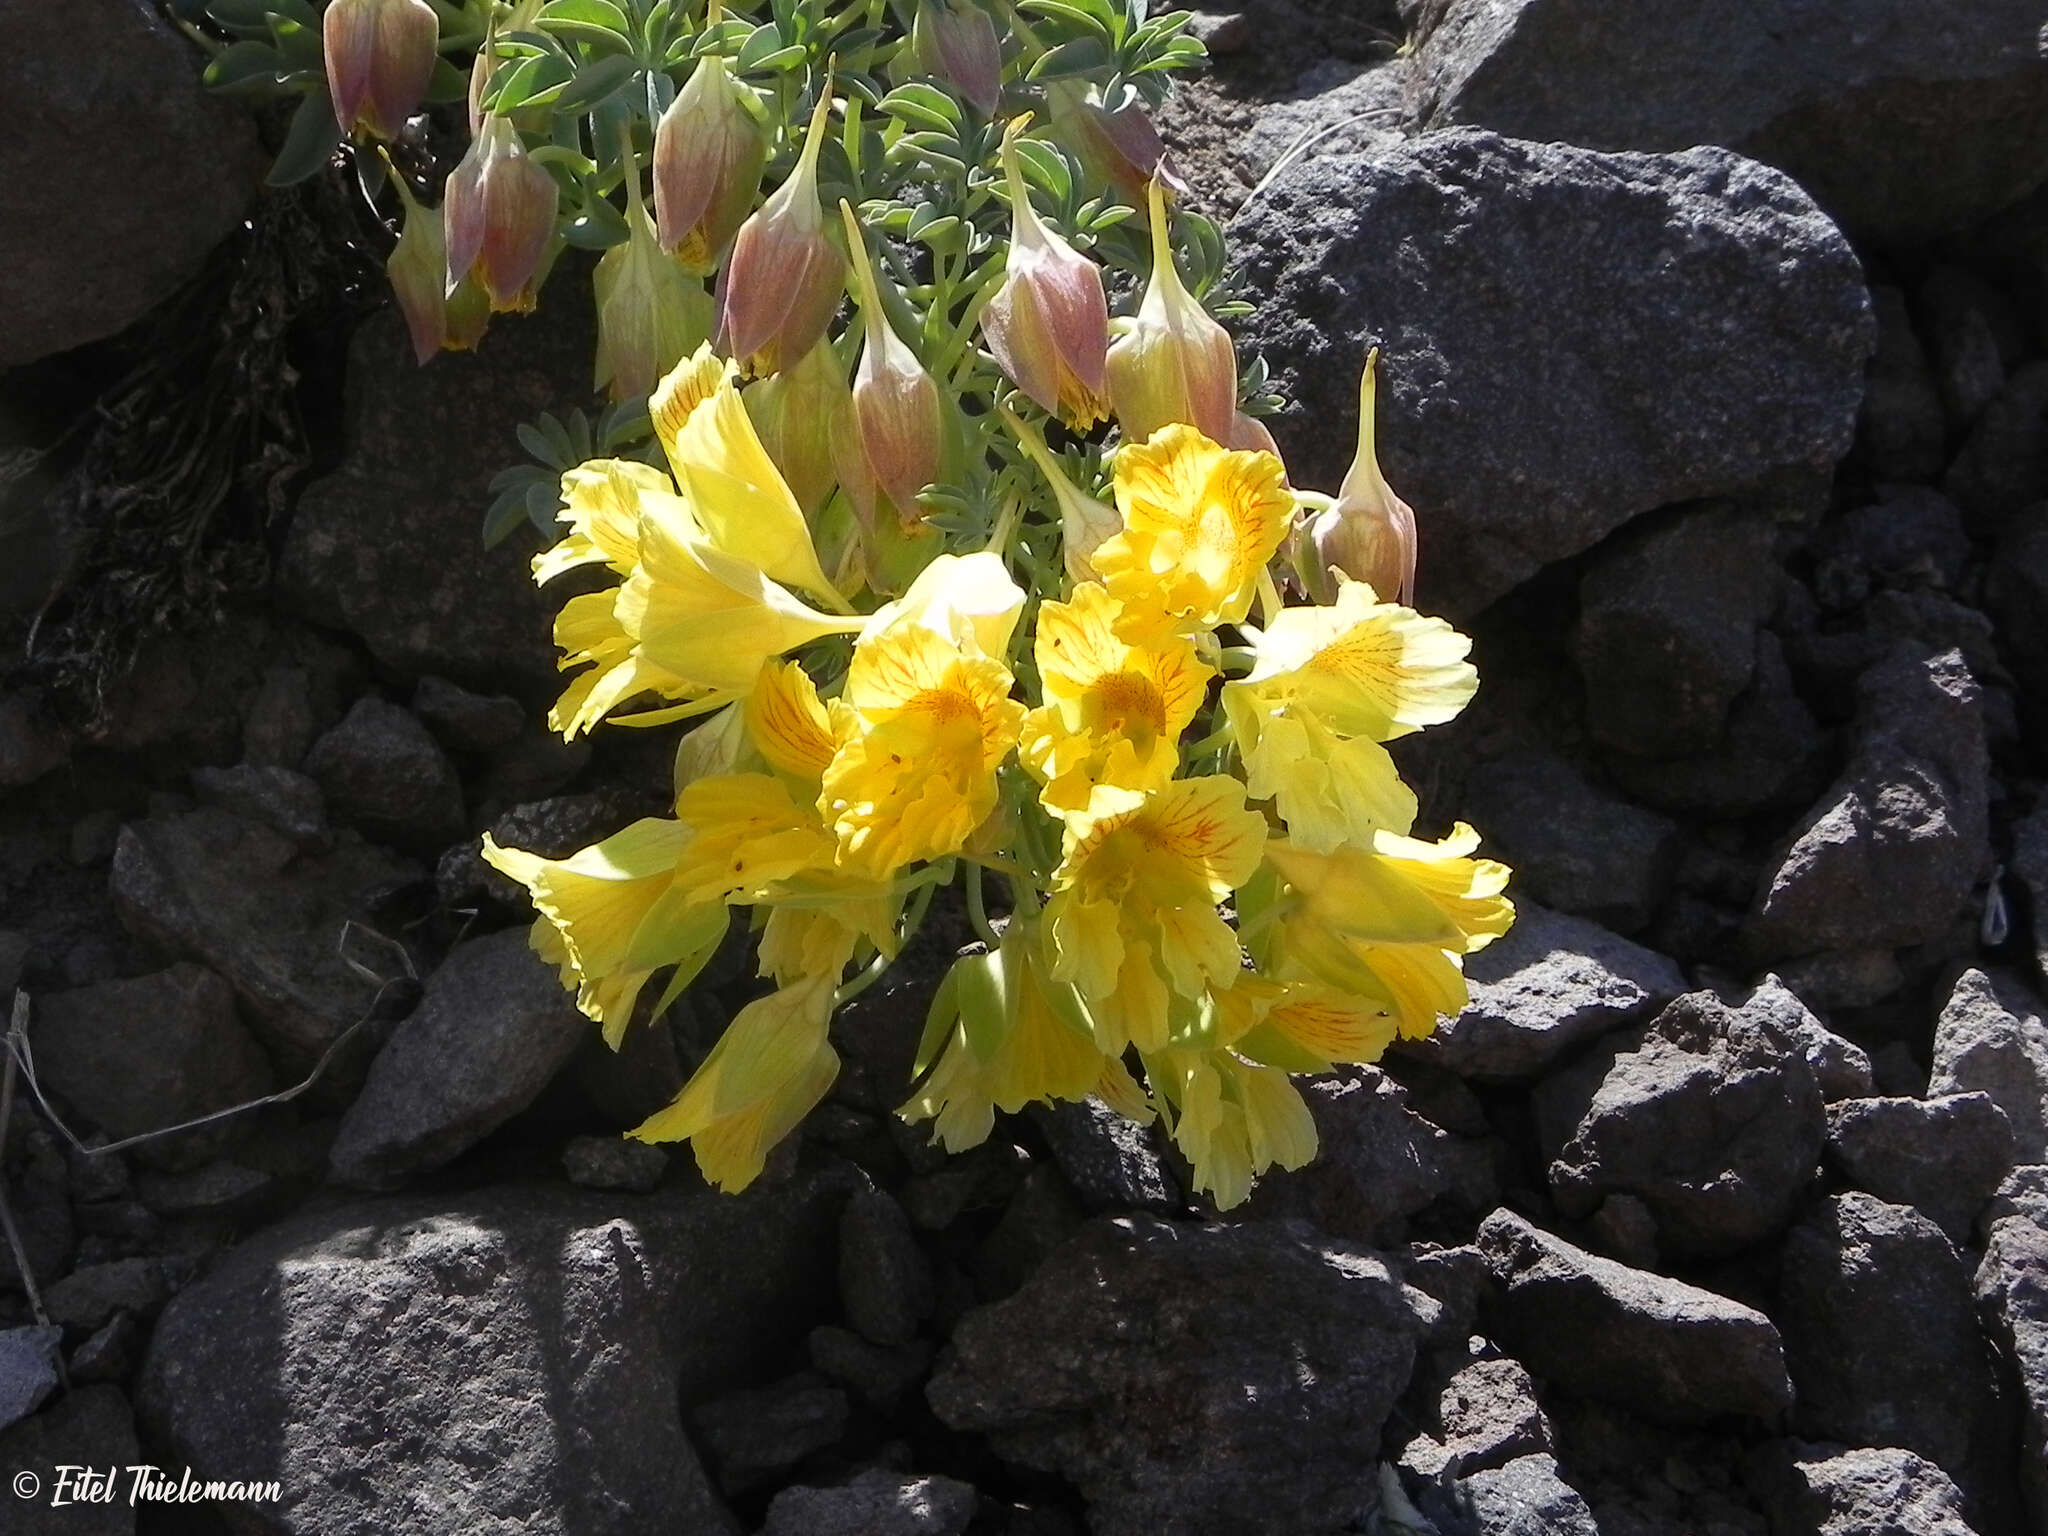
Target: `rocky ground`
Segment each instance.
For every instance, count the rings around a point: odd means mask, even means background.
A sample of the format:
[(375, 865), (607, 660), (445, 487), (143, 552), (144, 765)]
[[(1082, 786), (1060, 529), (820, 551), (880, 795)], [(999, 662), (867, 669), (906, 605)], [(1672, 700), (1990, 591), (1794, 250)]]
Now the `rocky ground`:
[[(1737, 10), (1635, 0), (1253, 0), (1200, 22), (1217, 64), (1165, 117), (1199, 201), (1233, 220), (1241, 330), (1294, 408), (1274, 423), (1298, 482), (1332, 487), (1348, 456), (1359, 351), (1382, 347), (1382, 458), (1422, 524), (1422, 602), (1471, 628), (1485, 685), (1471, 710), (1403, 759), (1434, 823), (1469, 817), (1517, 871), (1518, 927), (1472, 963), (1473, 1006), (1434, 1039), (1312, 1089), (1324, 1155), (1218, 1222), (1156, 1139), (1084, 1106), (1022, 1116), (958, 1159), (891, 1118), (946, 930), (836, 1026), (847, 1072), (763, 1185), (737, 1200), (706, 1193), (684, 1158), (616, 1139), (679, 1086), (746, 987), (740, 952), (611, 1057), (523, 944), (518, 895), (473, 855), (476, 833), (563, 854), (660, 803), (666, 744), (625, 731), (566, 748), (536, 723), (553, 678), (547, 614), (515, 545), (478, 553), (485, 484), (588, 367), (590, 322), (569, 281), (472, 355), (413, 369), (394, 313), (293, 343), (306, 445), (262, 593), (149, 647), (101, 699), (27, 666), (0, 693), (0, 978), (27, 990), (37, 1079), (80, 1147), (15, 1083), (0, 1164), (48, 1325), (0, 1262), (0, 1474), (136, 1462), (282, 1484), (279, 1502), (188, 1512), (9, 1502), (7, 1532), (744, 1533), (778, 1536), (1217, 1536), (1426, 1531), (1445, 1536), (1990, 1536), (2048, 1529), (2048, 201), (2048, 103), (2039, 0), (1933, 7), (1772, 0)], [(15, 100), (40, 88), (60, 129), (0, 144), (0, 184), (95, 192), (73, 246), (0, 219), (0, 448), (44, 443), (60, 411), (130, 365), (137, 335), (250, 207), (254, 131), (190, 89), (190, 59), (124, 0), (92, 0), (63, 32), (94, 37), (110, 98), (150, 104), (163, 173), (98, 190), (120, 134), (52, 95), (34, 47), (0, 61)], [(61, 448), (0, 482), (17, 637), (90, 535), (44, 512), (72, 465)], [(127, 1153), (91, 1149), (293, 1085), (340, 1043), (312, 1093)], [(54, 9), (0, 0), (16, 32)]]

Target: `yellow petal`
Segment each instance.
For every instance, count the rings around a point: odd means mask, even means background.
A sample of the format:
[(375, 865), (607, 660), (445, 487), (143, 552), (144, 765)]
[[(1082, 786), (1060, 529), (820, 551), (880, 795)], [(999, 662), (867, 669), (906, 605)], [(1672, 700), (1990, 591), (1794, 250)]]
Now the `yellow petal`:
[(1339, 734), (1386, 740), (1456, 717), (1477, 689), (1477, 674), (1466, 659), (1471, 641), (1444, 622), (1392, 604), (1379, 603), (1368, 585), (1346, 580), (1333, 606), (1295, 606), (1282, 611), (1254, 641), (1258, 662), (1244, 684), (1266, 698), (1312, 710)]
[(746, 728), (757, 749), (775, 770), (816, 785), (836, 750), (828, 714), (809, 675), (795, 662), (772, 662), (764, 666), (759, 681), (745, 703)]
[(965, 556), (938, 555), (919, 574), (902, 597), (877, 610), (860, 636), (864, 642), (906, 624), (923, 627), (958, 647), (972, 645), (980, 654), (1000, 661), (1006, 657), (1024, 602), (1024, 595), (997, 554), (985, 551)]
[(666, 458), (680, 479), (678, 439), (684, 426), (696, 409), (706, 401), (732, 373), (731, 363), (717, 356), (708, 342), (670, 371), (649, 398), (649, 414)]

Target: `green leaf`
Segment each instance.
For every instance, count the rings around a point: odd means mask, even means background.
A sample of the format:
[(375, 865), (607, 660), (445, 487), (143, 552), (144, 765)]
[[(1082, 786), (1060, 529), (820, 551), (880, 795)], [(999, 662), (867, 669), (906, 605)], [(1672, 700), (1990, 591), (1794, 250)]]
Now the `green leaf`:
[(324, 83), (308, 93), (294, 113), (281, 151), (266, 178), (266, 184), (275, 187), (288, 186), (309, 178), (325, 166), (341, 143), (343, 135)]
[(1093, 34), (1106, 44), (1112, 40), (1116, 25), (1099, 6), (1072, 3), (1068, 0), (1021, 0), (1017, 9), (1050, 19), (1086, 34)]
[(878, 103), (878, 110), (914, 126), (946, 132), (957, 138), (962, 123), (958, 103), (945, 93), (928, 84), (916, 82), (893, 89)]
[(1108, 67), (1111, 62), (1111, 56), (1105, 44), (1093, 38), (1081, 38), (1057, 46), (1039, 57), (1028, 72), (1028, 79), (1053, 79), (1092, 75)]
[(487, 92), (487, 106), (498, 113), (509, 113), (523, 106), (541, 105), (551, 99), (557, 98), (570, 81), (574, 70), (573, 64), (558, 54), (527, 56), (495, 75)]
[(481, 532), (481, 541), (485, 549), (495, 548), (528, 519), (526, 492), (523, 488), (515, 487), (500, 492), (486, 512)]
[(783, 33), (772, 23), (766, 23), (756, 27), (741, 46), (733, 66), (738, 73), (747, 74), (761, 69), (767, 59), (783, 50), (787, 46)]
[(609, 0), (553, 0), (536, 15), (534, 26), (557, 38), (582, 43), (607, 52), (634, 53), (636, 44), (632, 24), (623, 12)]
[(437, 57), (429, 83), (426, 99), (429, 104), (439, 105), (467, 101), (469, 77), (445, 58)]
[(554, 103), (558, 111), (571, 114), (589, 111), (622, 90), (639, 72), (639, 64), (630, 55), (613, 55), (590, 63), (579, 69)]
[(531, 424), (520, 423), (515, 430), (519, 442), (533, 458), (559, 472), (569, 467), (559, 456), (557, 447), (541, 429)]
[(934, 993), (913, 1061), (912, 1081), (922, 1078), (935, 1063), (950, 1037), (958, 1017), (958, 973), (966, 961), (962, 960), (949, 969)]
[(1009, 1031), (1010, 969), (1004, 963), (1004, 952), (1000, 951), (965, 957), (954, 968), (959, 977), (957, 992), (961, 1022), (967, 1043), (977, 1057), (986, 1062), (994, 1059)]
[(204, 83), (217, 91), (277, 84), (283, 68), (282, 61), (274, 48), (265, 43), (253, 40), (242, 40), (229, 45), (209, 62), (203, 74)]
[(602, 251), (627, 242), (630, 232), (623, 214), (606, 199), (593, 197), (581, 214), (565, 227), (564, 237), (568, 243), (580, 249)]
[(325, 63), (322, 37), (319, 27), (305, 25), (293, 20), (280, 18), (275, 20), (271, 29), (275, 44), (287, 67), (325, 80)]
[(1071, 197), (1073, 186), (1072, 171), (1057, 148), (1043, 141), (1020, 138), (1016, 144), (1017, 153), (1027, 178), (1045, 190), (1063, 207)]
[(267, 0), (209, 0), (205, 11), (211, 19), (226, 29), (240, 33), (265, 36), (269, 36), (272, 7)]

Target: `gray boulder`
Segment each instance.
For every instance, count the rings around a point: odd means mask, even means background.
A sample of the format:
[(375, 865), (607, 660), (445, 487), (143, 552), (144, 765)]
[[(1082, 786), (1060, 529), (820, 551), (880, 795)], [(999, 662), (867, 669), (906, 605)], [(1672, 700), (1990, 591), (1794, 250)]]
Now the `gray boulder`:
[(1436, 1305), (1398, 1281), (1382, 1260), (1356, 1250), (1317, 1242), (1296, 1228), (1265, 1224), (1202, 1228), (1131, 1216), (1091, 1220), (1009, 1299), (968, 1312), (926, 1393), (940, 1420), (956, 1430), (985, 1434), (1005, 1459), (1059, 1473), (1080, 1488), (1098, 1536), (1312, 1536), (1349, 1529), (1372, 1510), (1377, 1492), (1363, 1469), (1411, 1369), (1417, 1341)]
[(230, 768), (195, 768), (192, 778), (195, 794), (202, 804), (215, 806), (267, 825), (302, 848), (318, 853), (331, 845), (332, 838), (320, 785), (313, 779), (288, 767), (247, 762)]
[[(2048, 362), (2034, 362), (2015, 370), (1999, 394), (1981, 414), (1943, 477), (1942, 488), (1962, 510), (1975, 533), (1993, 537), (2039, 527), (2042, 518), (2024, 516), (2030, 507), (2048, 493), (2048, 445), (2042, 442), (2041, 424), (2048, 411)], [(1997, 599), (1999, 579), (1990, 584), (1994, 610), (2004, 606)]]
[(1961, 1492), (1942, 1469), (1913, 1452), (1896, 1448), (1864, 1449), (1781, 1439), (1759, 1447), (1745, 1462), (1743, 1475), (1771, 1516), (1773, 1531), (1806, 1532), (1816, 1536), (1978, 1536), (1965, 1519)]
[(1475, 1359), (1457, 1369), (1422, 1410), (1423, 1430), (1402, 1450), (1399, 1466), (1415, 1477), (1434, 1479), (1501, 1467), (1520, 1456), (1547, 1453), (1554, 1449), (1552, 1428), (1537, 1399), (1535, 1385), (1527, 1370), (1515, 1360), (1496, 1357)]
[(374, 895), (419, 876), (416, 865), (350, 838), (328, 853), (308, 856), (270, 828), (213, 808), (130, 822), (121, 832), (110, 875), (113, 903), (125, 926), (164, 949), (207, 965), (232, 984), (251, 1027), (287, 1070), (303, 1070), (340, 1035), (364, 1017), (378, 996), (379, 985), (352, 967), (341, 955), (344, 930)]
[(0, 145), (0, 184), (10, 188), (9, 216), (0, 222), (0, 370), (73, 348), (124, 329), (194, 276), (209, 251), (234, 231), (257, 188), (262, 164), (250, 118), (202, 89), (202, 60), (151, 7), (124, 0), (79, 0), (57, 8), (25, 0), (0, 3), (0, 25), (14, 42), (0, 63), (0, 88), (10, 100), (34, 103)]
[(2015, 1211), (1989, 1222), (1983, 1257), (1975, 1274), (1974, 1292), (1984, 1320), (2002, 1356), (2010, 1362), (2019, 1386), (2021, 1421), (2019, 1483), (2034, 1529), (2048, 1527), (2048, 1202), (2036, 1201), (2031, 1213)]
[[(42, 1412), (0, 1434), (0, 1486), (7, 1489), (8, 1536), (133, 1536), (137, 1528), (135, 1508), (128, 1503), (129, 1469), (141, 1461), (132, 1412), (119, 1389), (108, 1384), (73, 1389)], [(52, 1505), (59, 1467), (117, 1470), (113, 1500)], [(22, 1474), (34, 1475), (36, 1494), (20, 1496)]]
[(2006, 1116), (2014, 1139), (2014, 1161), (2025, 1164), (2048, 1163), (2048, 1025), (2040, 999), (2008, 973), (1970, 969), (1957, 978), (1935, 1026), (1929, 1095), (1984, 1092)]
[(1398, 1042), (1397, 1051), (1473, 1078), (1511, 1080), (1535, 1076), (1587, 1041), (1639, 1022), (1686, 990), (1684, 978), (1675, 963), (1594, 923), (1521, 899), (1511, 931), (1466, 960), (1465, 971), (1470, 1000), (1463, 1011), (1421, 1040)]
[(1055, 1162), (1081, 1201), (1093, 1211), (1141, 1209), (1164, 1215), (1178, 1214), (1185, 1208), (1185, 1197), (1177, 1178), (1156, 1145), (1151, 1127), (1133, 1122), (1093, 1097), (1079, 1101), (1063, 1100), (1029, 1107), (1028, 1113), (1042, 1131)]
[(1241, 342), (1262, 355), (1297, 412), (1274, 423), (1297, 484), (1336, 486), (1352, 453), (1357, 370), (1368, 345), (1381, 347), (1379, 451), (1390, 482), (1419, 512), (1423, 606), (1472, 613), (1547, 564), (1588, 548), (1632, 517), (1660, 506), (1765, 487), (1806, 494), (1850, 445), (1874, 330), (1858, 262), (1839, 232), (1785, 176), (1716, 148), (1660, 156), (1614, 155), (1463, 131), (1429, 135), (1374, 157), (1335, 157), (1289, 167), (1229, 234), (1254, 311), (1240, 326)]
[(1726, 145), (1787, 171), (1848, 229), (1878, 243), (1912, 245), (1963, 232), (2048, 179), (2048, 77), (2040, 58), (2040, 11), (2030, 0), (1983, 0), (1959, 13), (1898, 2), (1863, 7), (1852, 25), (1823, 0), (1768, 0), (1737, 12), (1710, 11), (1676, 0), (1432, 0), (1416, 60), (1415, 114), (1427, 125), (1473, 124), (1530, 139), (1559, 139), (1606, 149), (1666, 150), (1697, 144)]
[(1883, 1097), (1852, 1099), (1829, 1107), (1828, 1157), (1855, 1186), (1893, 1204), (1911, 1205), (1932, 1219), (1958, 1247), (1969, 1242), (1977, 1215), (2013, 1164), (2014, 1141), (2008, 1119), (1988, 1094), (1973, 1092), (1925, 1098)]
[(2048, 978), (2048, 800), (2044, 800), (2030, 815), (2013, 826), (2010, 877), (2026, 894), (2026, 938), (2039, 977)]
[(944, 1476), (911, 1476), (877, 1469), (862, 1473), (847, 1484), (833, 1487), (792, 1486), (779, 1492), (770, 1503), (760, 1536), (962, 1536), (977, 1509), (978, 1495), (972, 1486)]
[(1782, 1249), (1778, 1314), (1793, 1380), (1798, 1388), (1797, 1428), (1811, 1438), (1909, 1449), (1941, 1466), (1974, 1502), (1986, 1496), (1999, 1453), (1999, 1417), (1991, 1359), (1975, 1315), (1969, 1272), (1939, 1227), (1916, 1211), (1854, 1191), (1826, 1198), (1788, 1234)]
[(1535, 1452), (1494, 1468), (1484, 1469), (1445, 1485), (1424, 1488), (1419, 1508), (1439, 1530), (1464, 1532), (1472, 1536), (1600, 1536), (1601, 1528), (1583, 1497), (1561, 1477), (1558, 1462), (1549, 1454)]
[(1857, 433), (1860, 453), (1878, 475), (1891, 479), (1930, 482), (1938, 479), (1947, 461), (1947, 426), (1943, 401), (1923, 346), (1914, 330), (1905, 295), (1893, 286), (1877, 284), (1870, 290), (1880, 338), (1871, 365)]
[(1774, 1422), (1792, 1403), (1792, 1388), (1778, 1331), (1762, 1313), (1712, 1292), (1589, 1254), (1502, 1208), (1486, 1218), (1476, 1238), (1500, 1289), (1488, 1318), (1503, 1346), (1538, 1376), (1571, 1392), (1613, 1403), (1661, 1422), (1692, 1425), (1734, 1415)]
[(190, 1463), (196, 1477), (278, 1479), (285, 1497), (263, 1512), (267, 1532), (333, 1536), (639, 1533), (651, 1529), (733, 1536), (739, 1529), (710, 1487), (684, 1432), (683, 1411), (748, 1379), (831, 1311), (836, 1214), (856, 1180), (832, 1169), (733, 1197), (702, 1189), (629, 1198), (544, 1185), (505, 1185), (452, 1201), (444, 1196), (383, 1198), (312, 1213), (243, 1242), (162, 1314), (141, 1373), (136, 1409), (158, 1460), (169, 1468)]
[(423, 725), (408, 711), (370, 694), (358, 699), (342, 721), (316, 741), (304, 765), (337, 817), (358, 827), (370, 838), (420, 852), (432, 852), (463, 835), (465, 815), (461, 784), (454, 765)]
[(848, 1322), (871, 1342), (885, 1347), (908, 1343), (934, 1308), (934, 1284), (930, 1265), (901, 1205), (887, 1192), (876, 1190), (856, 1194), (841, 1214), (839, 1270), (840, 1294)]
[(533, 953), (523, 928), (464, 942), (428, 978), (424, 998), (378, 1053), (361, 1092), (343, 1119), (328, 1156), (331, 1174), (340, 1183), (371, 1189), (391, 1188), (414, 1174), (449, 1163), (530, 1104), (595, 1028), (561, 984), (555, 970)]
[(1773, 1016), (1773, 997), (1735, 1009), (1709, 993), (1692, 993), (1673, 1001), (1632, 1048), (1617, 1053), (1549, 1169), (1550, 1184), (1560, 1209), (1570, 1216), (1586, 1217), (1610, 1194), (1634, 1195), (1650, 1209), (1663, 1248), (1704, 1258), (1731, 1253), (1760, 1240), (1784, 1225), (1818, 1164), (1825, 1133), (1824, 1096), (1803, 1040)]
[(0, 1330), (0, 1431), (4, 1431), (39, 1409), (59, 1389), (62, 1354), (62, 1329), (55, 1326), (22, 1326)]
[[(38, 996), (31, 1011), (29, 1038), (43, 1084), (115, 1140), (152, 1132), (265, 1096), (277, 1087), (267, 1058), (237, 1017), (234, 990), (218, 975), (204, 967), (182, 962), (158, 973)], [(221, 1153), (249, 1130), (249, 1121), (232, 1119), (137, 1146), (135, 1155), (166, 1170), (191, 1168)]]
[[(1996, 622), (2003, 656), (2019, 686), (2023, 721), (2036, 742), (2048, 742), (2048, 507), (2040, 507), (2019, 515), (2000, 540), (1985, 578), (1985, 606)], [(2043, 390), (2042, 408), (2029, 419), (2029, 430), (2038, 438), (2048, 417), (2048, 389)], [(2047, 482), (2037, 494), (2048, 494)]]
[(1865, 673), (1857, 684), (1859, 707), (1850, 762), (1768, 861), (1744, 934), (1749, 947), (1762, 959), (1788, 958), (1822, 951), (1922, 944), (1947, 932), (1988, 867), (1988, 761), (1978, 687), (1958, 651), (1922, 656), (1898, 650)]

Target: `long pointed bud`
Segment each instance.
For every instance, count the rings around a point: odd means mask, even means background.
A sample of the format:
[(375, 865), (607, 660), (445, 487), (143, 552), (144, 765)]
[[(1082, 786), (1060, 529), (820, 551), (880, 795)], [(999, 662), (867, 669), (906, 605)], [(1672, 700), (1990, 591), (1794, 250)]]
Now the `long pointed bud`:
[(1172, 165), (1156, 127), (1144, 109), (1135, 103), (1111, 112), (1100, 104), (1099, 93), (1069, 81), (1056, 81), (1047, 88), (1053, 112), (1053, 130), (1098, 178), (1107, 182), (1130, 204), (1144, 209), (1148, 184), (1157, 179), (1177, 195), (1186, 195), (1187, 187)]
[(404, 221), (400, 236), (385, 266), (395, 297), (408, 326), (417, 363), (424, 365), (447, 343), (446, 257), (441, 210), (421, 207), (387, 153), (380, 148), (378, 153), (403, 205)]
[(990, 15), (968, 0), (917, 0), (911, 35), (913, 53), (921, 69), (952, 87), (986, 116), (993, 117), (1000, 102), (1002, 69), (1001, 46)]
[(321, 21), (326, 76), (337, 120), (345, 133), (365, 132), (380, 139), (394, 140), (425, 97), (436, 62), (439, 37), (438, 17), (426, 0), (332, 0)]
[[(840, 484), (843, 459), (859, 457), (852, 399), (845, 374), (829, 339), (821, 339), (800, 361), (776, 374), (745, 386), (745, 405), (764, 446), (813, 526), (834, 490)], [(865, 475), (864, 463), (857, 472)]]
[(558, 193), (552, 177), (528, 155), (509, 119), (491, 113), (462, 161), (447, 179), (444, 206), (449, 292), (472, 272), (486, 291), (493, 311), (524, 311), (533, 308), (533, 292), (554, 235)]
[(1061, 517), (1063, 562), (1070, 578), (1076, 581), (1094, 580), (1097, 574), (1091, 562), (1092, 554), (1102, 543), (1122, 529), (1122, 521), (1115, 508), (1083, 493), (1065, 473), (1038, 433), (1003, 406), (998, 412), (1028, 458), (1047, 481)]
[(1082, 431), (1105, 415), (1107, 385), (1108, 311), (1100, 270), (1041, 221), (1030, 201), (1015, 143), (1028, 121), (1028, 114), (1012, 121), (1003, 136), (1002, 161), (1012, 208), (1012, 229), (1004, 282), (983, 312), (981, 328), (990, 351), (1011, 381), (1042, 407)]
[(1370, 351), (1361, 375), (1358, 439), (1355, 456), (1334, 504), (1313, 519), (1308, 530), (1312, 561), (1304, 561), (1312, 595), (1335, 591), (1334, 571), (1369, 584), (1382, 601), (1412, 602), (1417, 558), (1417, 532), (1413, 510), (1389, 487), (1378, 465), (1376, 450), (1376, 366), (1378, 350)]
[(937, 477), (944, 425), (937, 384), (891, 325), (852, 205), (842, 199), (838, 207), (846, 230), (864, 326), (863, 348), (851, 392), (863, 450), (878, 487), (906, 522), (917, 519), (917, 494)]
[(844, 293), (845, 260), (827, 235), (816, 172), (832, 101), (829, 77), (812, 116), (796, 169), (768, 201), (742, 224), (721, 279), (719, 332), (726, 350), (748, 372), (765, 375), (801, 358), (825, 333)]
[(1209, 315), (1181, 282), (1174, 262), (1162, 185), (1156, 178), (1147, 186), (1153, 268), (1141, 306), (1125, 334), (1110, 347), (1107, 362), (1111, 398), (1126, 441), (1143, 442), (1165, 425), (1185, 422), (1216, 442), (1227, 441), (1235, 432), (1237, 371), (1234, 348), (1226, 330)]
[(731, 76), (724, 59), (716, 54), (704, 57), (658, 121), (654, 143), (654, 208), (662, 248), (675, 254), (692, 272), (713, 272), (755, 203), (767, 154), (769, 136)]
[(638, 167), (628, 148), (623, 160), (628, 194), (628, 241), (605, 252), (594, 275), (599, 328), (594, 388), (608, 389), (614, 401), (646, 397), (661, 377), (708, 338), (712, 318), (710, 300), (701, 283), (692, 279), (661, 249), (640, 193)]

